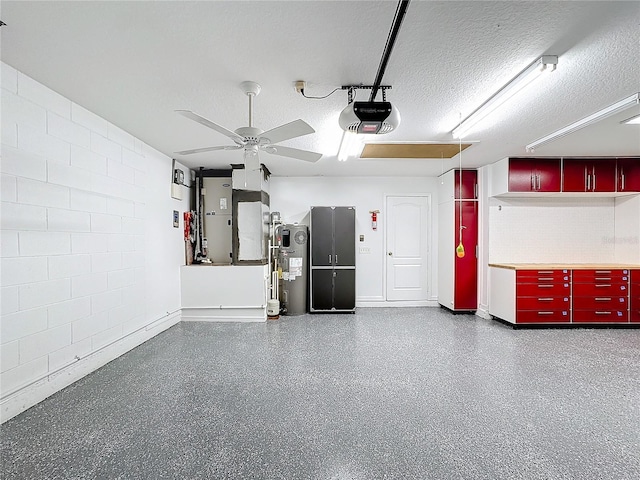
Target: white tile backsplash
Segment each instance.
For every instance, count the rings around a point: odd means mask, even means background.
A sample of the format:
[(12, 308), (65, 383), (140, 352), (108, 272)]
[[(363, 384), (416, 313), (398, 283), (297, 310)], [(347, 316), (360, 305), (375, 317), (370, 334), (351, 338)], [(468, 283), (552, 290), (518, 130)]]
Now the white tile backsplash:
[(610, 198), (585, 198), (504, 199), (494, 198), (490, 199), (489, 217), (489, 262), (494, 263), (605, 263), (614, 261), (614, 247), (606, 242), (606, 237), (614, 232), (614, 200)]

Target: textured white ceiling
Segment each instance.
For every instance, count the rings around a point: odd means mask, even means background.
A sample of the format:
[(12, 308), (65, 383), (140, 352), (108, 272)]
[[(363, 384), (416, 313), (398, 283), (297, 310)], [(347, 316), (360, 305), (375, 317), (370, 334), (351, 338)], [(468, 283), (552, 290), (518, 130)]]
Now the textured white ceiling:
[[(353, 160), (338, 164), (336, 157), (341, 135), (336, 118), (347, 103), (347, 93), (341, 90), (324, 100), (305, 99), (292, 88), (295, 80), (306, 80), (308, 95), (323, 95), (344, 84), (373, 83), (397, 4), (393, 1), (158, 1), (16, 2), (2, 0), (0, 18), (8, 25), (1, 28), (1, 60), (112, 122), (161, 151), (192, 167), (223, 168), (242, 161), (241, 152), (217, 152), (180, 157), (174, 151), (231, 143), (226, 137), (175, 114), (174, 109), (191, 109), (232, 130), (248, 123), (248, 105), (238, 85), (245, 80), (257, 81), (263, 88), (254, 105), (254, 125), (265, 130), (302, 117), (317, 133), (282, 144), (320, 152), (325, 155), (316, 165), (262, 153), (261, 159), (275, 175), (437, 175), (460, 160)], [(506, 82), (541, 54), (559, 55), (558, 70), (517, 97), (494, 115), (493, 125), (474, 131), (466, 140), (478, 141), (463, 153), (463, 165), (480, 166), (510, 155), (525, 155), (524, 145), (640, 90), (640, 2), (599, 2), (557, 1), (543, 2), (411, 1), (383, 81), (393, 86), (387, 96), (403, 116), (398, 130), (371, 141), (451, 141), (450, 130)], [(536, 155), (640, 155), (640, 129), (610, 121), (537, 149)]]

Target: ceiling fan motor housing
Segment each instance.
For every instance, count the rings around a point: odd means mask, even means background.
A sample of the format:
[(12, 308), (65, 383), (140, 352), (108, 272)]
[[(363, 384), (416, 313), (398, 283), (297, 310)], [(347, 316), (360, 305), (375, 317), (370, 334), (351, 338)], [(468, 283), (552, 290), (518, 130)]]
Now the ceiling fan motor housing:
[(347, 106), (341, 113), (339, 119), (339, 125), (343, 130), (360, 134), (383, 134), (388, 133), (396, 129), (400, 122), (400, 115), (397, 109), (392, 106), (390, 102), (364, 102), (354, 101)]

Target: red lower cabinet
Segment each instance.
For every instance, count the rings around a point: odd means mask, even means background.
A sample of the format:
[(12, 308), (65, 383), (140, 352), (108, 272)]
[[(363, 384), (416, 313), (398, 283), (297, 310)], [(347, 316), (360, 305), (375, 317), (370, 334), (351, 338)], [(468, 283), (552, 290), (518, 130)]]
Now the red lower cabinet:
[(570, 313), (571, 273), (567, 270), (517, 270), (516, 275), (516, 324), (557, 324), (570, 323), (571, 319)]
[(640, 323), (640, 270), (632, 270), (630, 273), (630, 304), (629, 308), (630, 312), (630, 323)]
[(629, 300), (630, 270), (573, 270), (572, 307), (573, 323), (629, 323), (630, 316), (629, 307)]

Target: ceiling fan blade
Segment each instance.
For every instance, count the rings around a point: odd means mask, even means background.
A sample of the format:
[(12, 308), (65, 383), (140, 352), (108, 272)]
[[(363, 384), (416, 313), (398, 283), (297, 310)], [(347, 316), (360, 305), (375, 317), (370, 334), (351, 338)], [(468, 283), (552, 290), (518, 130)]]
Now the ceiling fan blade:
[(275, 144), (290, 139), (313, 133), (315, 133), (315, 130), (303, 120), (299, 119), (289, 123), (276, 127), (261, 134), (260, 137), (268, 139), (270, 144)]
[(188, 155), (193, 154), (213, 151), (220, 150), (234, 150), (241, 149), (242, 146), (237, 145), (235, 146), (223, 146), (207, 147), (187, 150), (175, 152), (173, 153), (180, 155)]
[(239, 144), (244, 144), (244, 138), (236, 133), (221, 126), (211, 121), (204, 117), (189, 110), (174, 110), (179, 114), (185, 117), (195, 121), (224, 135), (230, 138), (235, 142)]
[(263, 151), (271, 154), (283, 156), (305, 161), (310, 162), (315, 162), (319, 160), (322, 156), (322, 154), (318, 153), (294, 148), (275, 145), (271, 145)]

